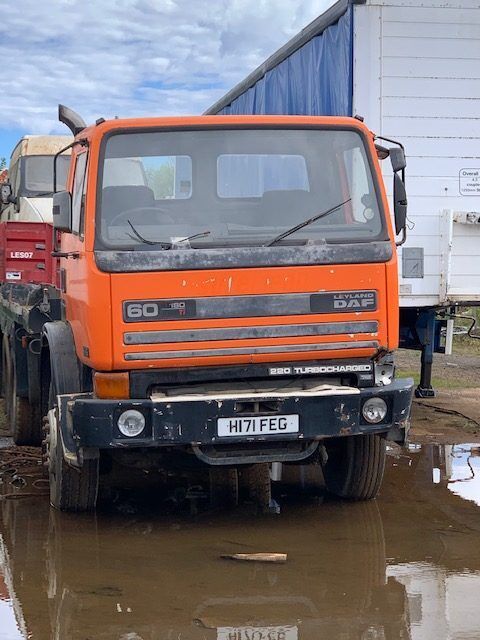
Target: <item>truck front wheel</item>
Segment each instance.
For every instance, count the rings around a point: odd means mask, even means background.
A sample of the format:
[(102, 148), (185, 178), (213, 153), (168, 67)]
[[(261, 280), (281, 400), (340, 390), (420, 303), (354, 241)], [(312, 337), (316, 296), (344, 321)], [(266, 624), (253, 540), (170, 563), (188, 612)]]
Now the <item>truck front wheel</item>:
[[(65, 462), (61, 438), (60, 428), (57, 420), (50, 415), (49, 419), (48, 442), (47, 450), (48, 454), (48, 461), (50, 496), (51, 505), (58, 510), (74, 512), (89, 511), (95, 509), (98, 494), (99, 474), (99, 459), (85, 459), (81, 468), (73, 468)], [(56, 413), (56, 406), (52, 409)]]
[(70, 362), (70, 372), (60, 371), (55, 371), (53, 361), (52, 365), (48, 404), (49, 410), (46, 420), (46, 450), (49, 474), (50, 502), (53, 507), (62, 511), (78, 512), (94, 510), (96, 506), (99, 482), (99, 458), (85, 458), (81, 467), (72, 467), (65, 461), (61, 436), (61, 431), (58, 419), (58, 413), (57, 394), (80, 392), (80, 375), (74, 376), (70, 375), (75, 362), (71, 357)]
[(329, 492), (340, 497), (355, 500), (370, 500), (376, 496), (380, 488), (384, 474), (386, 450), (386, 439), (379, 435), (366, 434), (328, 439), (324, 443), (328, 458), (322, 465), (326, 487)]

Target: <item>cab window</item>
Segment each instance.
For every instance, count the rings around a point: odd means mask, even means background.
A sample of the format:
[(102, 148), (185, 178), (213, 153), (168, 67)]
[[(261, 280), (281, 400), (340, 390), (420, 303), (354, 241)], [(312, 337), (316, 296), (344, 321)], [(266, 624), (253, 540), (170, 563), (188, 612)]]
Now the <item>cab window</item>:
[(74, 234), (81, 235), (83, 232), (83, 216), (85, 188), (85, 181), (87, 161), (87, 152), (78, 155), (76, 160), (72, 199), (72, 230)]

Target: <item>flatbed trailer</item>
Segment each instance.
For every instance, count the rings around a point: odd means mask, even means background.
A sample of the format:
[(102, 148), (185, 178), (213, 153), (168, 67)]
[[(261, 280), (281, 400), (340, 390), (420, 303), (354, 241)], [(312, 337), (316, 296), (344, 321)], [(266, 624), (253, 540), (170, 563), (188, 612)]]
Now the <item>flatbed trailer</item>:
[(15, 443), (21, 445), (40, 445), (42, 441), (42, 419), (48, 409), (48, 381), (43, 380), (47, 387), (42, 393), (42, 366), (39, 356), (41, 352), (42, 333), (45, 323), (61, 319), (60, 294), (58, 287), (58, 259), (52, 256), (54, 232), (53, 226), (47, 223), (19, 222), (0, 222), (0, 312), (2, 383), (7, 419), (12, 426), (12, 433)]

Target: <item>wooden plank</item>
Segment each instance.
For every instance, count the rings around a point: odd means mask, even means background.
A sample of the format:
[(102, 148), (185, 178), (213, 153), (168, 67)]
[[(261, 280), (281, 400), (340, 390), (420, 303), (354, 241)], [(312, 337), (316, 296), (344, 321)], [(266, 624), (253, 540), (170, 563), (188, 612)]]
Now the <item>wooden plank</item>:
[(287, 553), (237, 553), (235, 554), (225, 554), (221, 555), (221, 558), (226, 559), (238, 561), (254, 562), (269, 563), (285, 563), (287, 560)]

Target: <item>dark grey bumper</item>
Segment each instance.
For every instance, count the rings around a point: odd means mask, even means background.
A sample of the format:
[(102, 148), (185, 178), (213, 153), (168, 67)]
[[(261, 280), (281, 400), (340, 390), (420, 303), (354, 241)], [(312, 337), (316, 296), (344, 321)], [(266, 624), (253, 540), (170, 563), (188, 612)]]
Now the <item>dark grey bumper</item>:
[[(65, 448), (70, 453), (75, 454), (82, 448), (96, 449), (200, 445), (200, 446), (224, 444), (226, 439), (217, 437), (217, 418), (236, 416), (236, 400), (188, 399), (173, 402), (168, 399), (156, 400), (147, 399), (135, 400), (99, 400), (87, 395), (77, 396), (61, 396), (60, 422)], [(301, 396), (297, 395), (277, 399), (277, 413), (286, 415), (299, 414), (299, 433), (230, 437), (227, 444), (251, 443), (251, 448), (255, 449), (255, 442), (269, 442), (316, 441), (329, 437), (367, 433), (386, 433), (389, 439), (403, 443), (408, 429), (413, 386), (413, 379), (397, 379), (387, 386), (364, 388), (354, 394)], [(120, 433), (117, 427), (118, 416), (124, 411), (133, 408), (142, 412), (146, 421), (145, 431), (138, 437), (128, 438)], [(371, 396), (381, 396), (389, 406), (385, 422), (375, 425), (369, 424), (362, 418), (361, 409), (364, 401)]]

